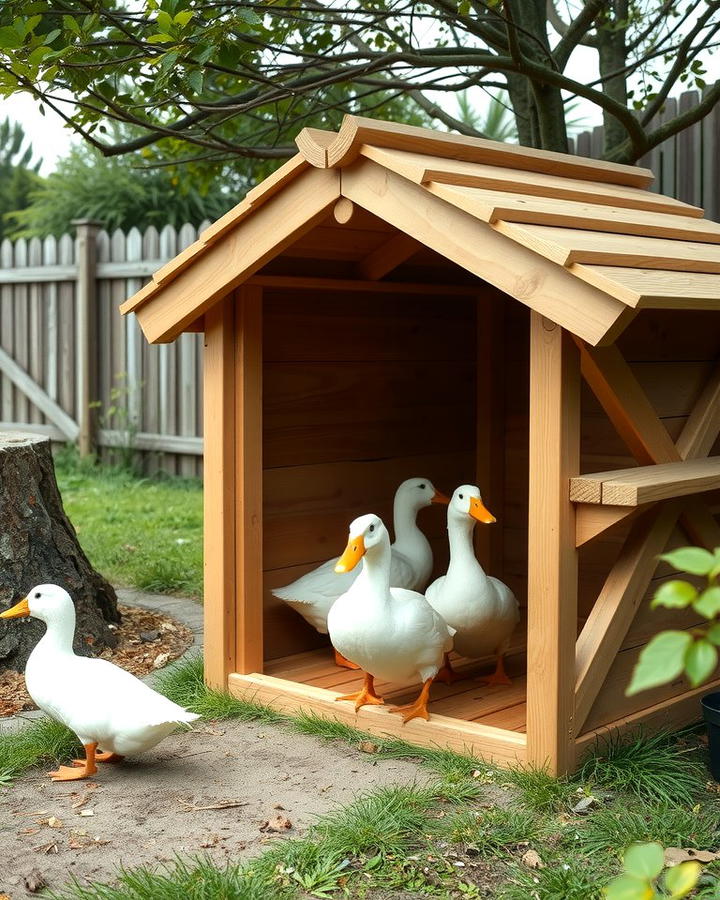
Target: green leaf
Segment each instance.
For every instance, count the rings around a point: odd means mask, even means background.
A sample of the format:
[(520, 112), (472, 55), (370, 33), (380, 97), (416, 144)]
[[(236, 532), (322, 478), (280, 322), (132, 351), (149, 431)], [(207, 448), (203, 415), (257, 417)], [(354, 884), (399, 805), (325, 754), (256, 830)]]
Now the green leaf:
[(23, 41), (14, 29), (8, 26), (0, 27), (0, 49), (15, 49), (21, 47), (23, 43)]
[(718, 652), (715, 646), (710, 642), (701, 638), (694, 642), (687, 652), (685, 663), (685, 670), (692, 687), (697, 687), (708, 679), (717, 666), (718, 658)]
[(695, 601), (698, 595), (698, 591), (693, 585), (686, 581), (678, 580), (672, 580), (662, 584), (655, 594), (651, 603), (651, 607), (654, 608), (661, 606), (668, 608), (685, 608)]
[(631, 696), (645, 690), (670, 682), (683, 672), (685, 665), (685, 657), (693, 637), (685, 631), (665, 631), (655, 636), (641, 652), (633, 673), (630, 685), (626, 690), (626, 696)]
[(684, 897), (696, 886), (702, 871), (702, 866), (696, 861), (686, 861), (669, 869), (666, 874), (665, 879), (665, 886), (670, 892), (671, 900), (680, 900), (678, 899)]
[(623, 858), (624, 866), (627, 873), (640, 879), (653, 880), (660, 874), (664, 866), (664, 849), (658, 842), (648, 842), (646, 843), (633, 843), (626, 851)]
[(652, 886), (647, 881), (628, 875), (622, 875), (612, 880), (603, 890), (603, 895), (609, 900), (652, 900), (654, 893)]
[(720, 622), (712, 625), (706, 633), (705, 638), (717, 646), (720, 646)]
[(708, 619), (715, 618), (720, 612), (720, 587), (713, 586), (703, 591), (695, 602), (693, 602), (693, 608), (701, 615)]
[(203, 87), (204, 75), (201, 69), (195, 69), (187, 72), (185, 77), (187, 82), (195, 94), (201, 94)]
[(173, 20), (169, 13), (163, 10), (159, 10), (157, 17), (157, 23), (161, 31), (166, 31), (172, 28)]
[(73, 16), (65, 15), (63, 17), (63, 26), (68, 30), (78, 35), (80, 34), (80, 27), (76, 19)]
[(185, 10), (180, 12), (175, 15), (173, 21), (183, 27), (187, 25), (193, 17), (193, 12), (190, 10)]
[(714, 567), (716, 562), (715, 557), (709, 551), (696, 547), (684, 547), (663, 555), (659, 558), (667, 562), (677, 570), (698, 575), (708, 575)]

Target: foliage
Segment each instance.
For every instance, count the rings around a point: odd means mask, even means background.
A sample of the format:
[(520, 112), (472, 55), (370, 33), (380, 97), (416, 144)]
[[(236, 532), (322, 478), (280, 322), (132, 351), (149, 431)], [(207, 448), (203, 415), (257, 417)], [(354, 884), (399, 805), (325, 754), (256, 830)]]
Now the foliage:
[(30, 201), (31, 192), (43, 183), (38, 175), (39, 161), (33, 162), (33, 149), (26, 141), (24, 131), (18, 123), (13, 123), (8, 119), (0, 120), (0, 241), (8, 235), (7, 217), (10, 212), (25, 208)]
[(29, 768), (43, 763), (56, 764), (81, 753), (82, 747), (74, 734), (64, 726), (50, 719), (40, 718), (17, 732), (0, 734), (0, 772), (7, 785), (13, 778)]
[(575, 777), (582, 784), (587, 784), (594, 789), (618, 791), (632, 795), (650, 802), (691, 803), (704, 784), (704, 766), (697, 758), (697, 752), (678, 745), (678, 738), (683, 736), (660, 731), (650, 734), (641, 730), (630, 737), (613, 734), (599, 741), (592, 751), (583, 761)]
[(127, 231), (134, 226), (142, 230), (152, 225), (160, 228), (168, 223), (177, 228), (186, 222), (196, 226), (206, 219), (215, 220), (238, 201), (247, 186), (245, 180), (216, 177), (203, 187), (192, 179), (179, 177), (171, 168), (148, 168), (138, 153), (119, 158), (105, 158), (97, 149), (77, 145), (57, 164), (57, 168), (43, 181), (37, 183), (29, 193), (29, 201), (25, 208), (11, 207), (12, 237), (42, 237), (48, 234), (60, 235), (71, 230), (71, 221), (84, 217), (99, 222), (109, 231), (117, 229)]
[[(720, 30), (720, 12), (715, 0), (670, 3), (665, 0), (633, 0), (614, 4), (591, 0), (576, 8), (558, 2), (446, 0), (352, 0), (344, 6), (325, 0), (294, 3), (181, 0), (94, 0), (66, 0), (61, 6), (51, 0), (5, 0), (0, 9), (0, 96), (28, 90), (42, 107), (60, 112), (78, 134), (108, 156), (145, 149), (162, 157), (217, 164), (235, 157), (278, 160), (291, 154), (290, 136), (304, 124), (334, 128), (344, 112), (366, 111), (387, 118), (428, 117), (465, 134), (479, 135), (478, 126), (466, 124), (434, 97), (471, 88), (509, 92), (520, 143), (562, 151), (567, 148), (565, 102), (581, 97), (603, 112), (607, 158), (631, 162), (706, 115), (720, 98), (720, 85), (706, 86), (705, 65)], [(689, 109), (656, 125), (669, 94), (680, 86), (697, 88), (705, 94)], [(600, 78), (573, 77), (571, 62), (581, 46), (597, 59)], [(107, 132), (107, 121), (120, 121), (138, 130), (134, 136), (115, 141)]]
[(717, 667), (720, 642), (720, 548), (711, 553), (703, 548), (686, 547), (675, 550), (660, 557), (678, 571), (695, 576), (704, 577), (705, 583), (700, 589), (686, 580), (675, 579), (664, 583), (657, 591), (651, 603), (652, 608), (687, 609), (691, 607), (700, 616), (708, 620), (708, 624), (688, 631), (670, 630), (661, 632), (653, 638), (641, 652), (626, 694), (630, 696), (672, 681), (684, 673), (693, 688), (708, 680)]
[(656, 842), (632, 844), (625, 853), (623, 859), (625, 873), (614, 879), (604, 890), (604, 896), (610, 900), (649, 900), (666, 897), (675, 900), (685, 897), (693, 890), (699, 879), (702, 868), (698, 862), (692, 861), (683, 862), (666, 870), (662, 887), (658, 887), (657, 881), (664, 869), (664, 856), (663, 847)]
[(160, 480), (137, 477), (120, 468), (78, 462), (73, 454), (67, 452), (56, 458), (56, 474), (66, 511), (77, 532), (79, 541), (94, 567), (114, 584), (160, 593), (179, 593), (195, 597), (202, 596), (202, 488), (198, 480), (177, 478)]

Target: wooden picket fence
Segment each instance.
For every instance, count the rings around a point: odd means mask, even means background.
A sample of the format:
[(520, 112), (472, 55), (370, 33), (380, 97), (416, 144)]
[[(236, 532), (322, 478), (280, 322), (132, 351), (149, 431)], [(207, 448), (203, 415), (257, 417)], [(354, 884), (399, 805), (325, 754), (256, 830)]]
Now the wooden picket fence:
[[(171, 345), (148, 346), (133, 317), (120, 317), (118, 305), (142, 286), (155, 270), (195, 240), (199, 230), (185, 224), (178, 230), (169, 226), (109, 234), (86, 222), (77, 224), (76, 235), (0, 243), (0, 429), (17, 428), (44, 433), (59, 441), (77, 441), (84, 451), (94, 443), (104, 456), (135, 451), (147, 472), (162, 470), (171, 474), (194, 475), (201, 473), (202, 437), (201, 335), (187, 334)], [(720, 221), (720, 110), (717, 106), (704, 120), (656, 148), (641, 163), (657, 173), (653, 189), (705, 208), (707, 217)], [(570, 151), (592, 157), (601, 156), (603, 129), (599, 127), (575, 136)], [(699, 99), (697, 90), (667, 101), (660, 122), (692, 107)]]
[(0, 243), (0, 429), (22, 429), (46, 434), (56, 441), (78, 442), (85, 451), (94, 443), (104, 457), (135, 452), (142, 458), (145, 470), (192, 476), (201, 473), (202, 435), (201, 335), (187, 334), (174, 344), (150, 346), (143, 337), (134, 317), (121, 317), (117, 307), (144, 284), (155, 270), (195, 240), (199, 231), (192, 226), (139, 229), (109, 234), (90, 223), (80, 222), (75, 235)]

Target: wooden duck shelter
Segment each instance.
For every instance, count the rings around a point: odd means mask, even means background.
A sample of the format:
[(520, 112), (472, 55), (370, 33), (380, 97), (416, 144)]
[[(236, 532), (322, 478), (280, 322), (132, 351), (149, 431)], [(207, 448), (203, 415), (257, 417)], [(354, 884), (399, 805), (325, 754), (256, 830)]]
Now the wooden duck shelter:
[[(697, 625), (693, 611), (649, 610), (648, 599), (670, 571), (656, 560), (666, 548), (690, 543), (720, 547), (714, 490), (720, 487), (720, 345), (720, 225), (705, 220), (700, 209), (652, 192), (649, 170), (348, 116), (337, 134), (306, 128), (296, 140), (300, 151), (172, 261), (121, 309), (135, 313), (149, 342), (169, 342), (185, 331), (204, 331), (205, 549), (206, 671), (209, 684), (286, 711), (309, 710), (376, 733), (473, 752), (502, 764), (530, 761), (559, 773), (572, 770), (596, 736), (637, 727), (675, 727), (698, 718), (700, 695), (720, 682), (694, 690), (682, 679), (628, 699), (624, 693), (640, 650), (658, 630)], [(343, 551), (351, 519), (370, 510), (389, 519), (396, 484), (410, 476), (427, 477), (448, 494), (460, 483), (477, 481), (498, 524), (476, 527), (480, 560), (514, 589), (526, 613), (508, 659), (513, 686), (484, 687), (472, 679), (432, 687), (431, 721), (414, 720), (405, 726), (384, 707), (354, 708), (334, 697), (355, 688), (357, 673), (335, 667), (326, 640), (269, 592)], [(438, 575), (447, 561), (444, 510), (423, 510), (419, 524), (432, 539)], [(417, 685), (378, 685), (390, 704), (415, 696)]]

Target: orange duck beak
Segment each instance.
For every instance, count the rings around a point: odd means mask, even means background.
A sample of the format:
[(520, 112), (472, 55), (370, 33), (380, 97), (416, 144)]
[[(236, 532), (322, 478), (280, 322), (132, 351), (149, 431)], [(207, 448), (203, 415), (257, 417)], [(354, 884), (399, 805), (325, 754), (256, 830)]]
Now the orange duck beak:
[(365, 554), (366, 550), (362, 535), (355, 537), (351, 537), (342, 555), (339, 559), (334, 569), (335, 573), (341, 574), (352, 570), (358, 563)]
[(435, 503), (439, 504), (448, 505), (450, 502), (450, 498), (440, 492), (436, 490), (432, 498), (431, 499), (431, 503)]
[(25, 617), (30, 615), (29, 603), (27, 597), (24, 598), (8, 610), (0, 614), (0, 618), (7, 619), (21, 617)]
[(480, 498), (471, 497), (469, 515), (477, 521), (487, 524), (491, 524), (496, 522), (496, 518), (489, 512), (482, 502)]

